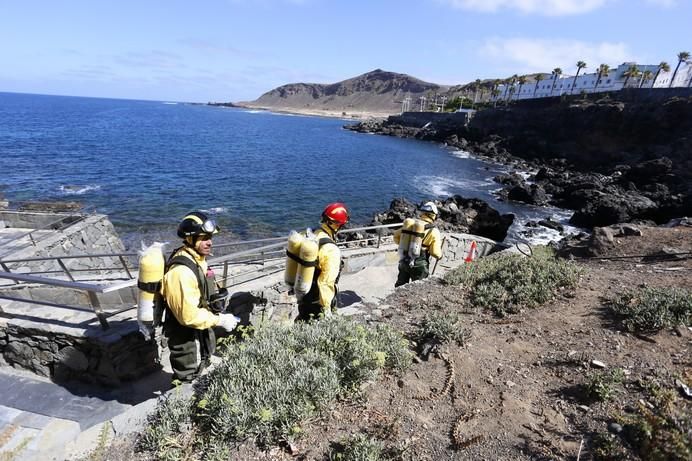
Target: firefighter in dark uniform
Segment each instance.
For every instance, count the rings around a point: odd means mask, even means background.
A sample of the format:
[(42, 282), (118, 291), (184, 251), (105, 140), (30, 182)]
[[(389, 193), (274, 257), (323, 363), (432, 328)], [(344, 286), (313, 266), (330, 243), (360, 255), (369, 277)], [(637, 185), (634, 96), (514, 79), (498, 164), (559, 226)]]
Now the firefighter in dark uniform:
[(168, 260), (161, 288), (161, 292), (164, 303), (163, 331), (170, 351), (170, 360), (175, 379), (182, 381), (191, 381), (203, 370), (215, 349), (215, 338), (213, 327), (220, 327), (227, 331), (234, 329), (238, 321), (236, 317), (230, 314), (223, 313), (227, 299), (218, 297), (218, 290), (213, 274), (208, 267), (206, 259), (212, 249), (212, 236), (219, 231), (219, 227), (202, 212), (192, 212), (182, 219), (176, 234), (183, 239), (183, 246), (175, 250)]
[[(437, 218), (438, 212), (437, 206), (432, 202), (425, 202), (419, 209), (420, 215), (420, 219), (426, 223), (425, 232), (422, 243), (422, 250), (420, 255), (413, 260), (407, 255), (400, 261), (398, 267), (399, 271), (395, 287), (400, 286), (409, 282), (426, 278), (429, 274), (429, 261), (431, 256), (439, 260), (442, 256), (441, 239), (440, 231), (434, 226), (434, 222)], [(395, 243), (399, 243), (401, 236), (401, 228), (395, 232), (393, 238)]]

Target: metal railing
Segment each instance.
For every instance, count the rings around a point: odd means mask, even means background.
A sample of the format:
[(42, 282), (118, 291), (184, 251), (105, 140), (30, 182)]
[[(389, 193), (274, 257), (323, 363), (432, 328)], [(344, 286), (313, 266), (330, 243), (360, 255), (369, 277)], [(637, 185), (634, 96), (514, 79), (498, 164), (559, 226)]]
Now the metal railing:
[[(49, 274), (62, 273), (71, 281), (78, 281), (73, 274), (78, 272), (111, 271), (120, 270), (124, 271), (128, 279), (133, 279), (137, 265), (128, 263), (127, 258), (138, 258), (138, 253), (98, 253), (100, 254), (77, 255), (66, 255), (46, 257), (35, 257), (16, 259), (0, 259), (0, 268), (6, 272), (13, 273), (8, 264), (17, 264), (33, 262), (55, 261), (61, 270), (34, 271), (30, 274)], [(252, 245), (252, 244), (274, 242), (270, 244), (209, 259), (210, 264), (224, 262), (222, 261), (258, 254), (261, 261), (274, 253), (266, 251), (285, 245), (286, 237), (274, 237), (270, 238), (214, 244), (215, 249)], [(375, 241), (376, 249), (380, 247), (383, 235), (381, 230), (389, 228), (400, 227), (402, 223), (362, 227), (342, 230), (340, 235), (346, 235), (351, 233), (378, 230), (377, 235), (361, 239), (336, 242), (340, 247), (358, 244), (368, 244)], [(65, 261), (81, 259), (97, 259), (100, 258), (119, 259), (120, 265), (113, 267), (83, 268), (69, 268)], [(244, 259), (241, 263), (254, 263), (258, 260)]]
[[(82, 307), (16, 297), (0, 293), (0, 299), (89, 312), (93, 312), (104, 329), (108, 329), (108, 318), (136, 307), (132, 306), (105, 313), (97, 295), (134, 287), (137, 282), (134, 272), (129, 268), (126, 258), (138, 256), (136, 253), (112, 253), (110, 254), (100, 254), (26, 258), (22, 259), (0, 260), (0, 265), (4, 272), (0, 271), (0, 279), (10, 280), (19, 285), (23, 283), (58, 287), (78, 290), (86, 292), (90, 301), (90, 309)], [(231, 277), (229, 273), (231, 264), (244, 265), (261, 264), (261, 268), (232, 276), (237, 279), (241, 279), (238, 284), (283, 271), (286, 237), (271, 238), (237, 242), (215, 245), (215, 248), (273, 242), (265, 245), (214, 257), (208, 259), (209, 267), (222, 269), (222, 285), (228, 287), (236, 285), (227, 283)], [(75, 280), (73, 273), (79, 271), (107, 270), (103, 268), (93, 269), (69, 269), (63, 260), (85, 258), (118, 258), (127, 280), (106, 285)], [(44, 261), (55, 260), (68, 280), (44, 277), (23, 273), (12, 273), (6, 264), (15, 263)], [(354, 245), (360, 247), (371, 242), (376, 249), (382, 244), (383, 230), (389, 228), (400, 227), (401, 223), (371, 226), (343, 230), (340, 234), (345, 234), (377, 230), (377, 235), (354, 240), (336, 242), (340, 247)], [(44, 271), (39, 273), (54, 273), (60, 271)], [(266, 265), (267, 261), (272, 261), (272, 265)], [(246, 276), (255, 277), (248, 280)]]
[[(114, 312), (105, 313), (96, 294), (108, 293), (132, 286), (132, 281), (128, 281), (109, 285), (102, 285), (55, 279), (51, 279), (24, 274), (15, 274), (4, 272), (0, 272), (0, 278), (8, 279), (20, 282), (33, 283), (43, 285), (73, 289), (85, 291), (90, 299), (91, 309), (95, 314), (103, 329), (109, 328), (107, 318), (133, 308), (131, 307)], [(7, 299), (13, 301), (23, 302), (88, 312), (90, 310), (81, 307), (36, 300), (15, 297), (3, 294), (0, 294), (0, 299)]]
[[(0, 267), (6, 272), (13, 272), (8, 265), (11, 264), (34, 262), (55, 261), (61, 269), (60, 271), (55, 270), (33, 271), (32, 274), (43, 274), (62, 273), (71, 281), (77, 281), (72, 273), (79, 272), (97, 272), (121, 270), (126, 274), (129, 279), (133, 278), (132, 272), (126, 258), (131, 257), (136, 257), (137, 253), (104, 253), (102, 254), (76, 255), (66, 255), (50, 257), (34, 257), (18, 259), (0, 259)], [(86, 268), (68, 268), (64, 260), (85, 259), (101, 259), (99, 258), (119, 259), (120, 266), (108, 267)]]

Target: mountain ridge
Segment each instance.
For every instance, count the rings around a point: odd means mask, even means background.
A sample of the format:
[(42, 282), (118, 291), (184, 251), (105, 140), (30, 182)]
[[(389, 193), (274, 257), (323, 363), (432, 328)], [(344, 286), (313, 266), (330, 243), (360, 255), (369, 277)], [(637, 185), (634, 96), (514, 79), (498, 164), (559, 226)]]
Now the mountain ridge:
[(387, 115), (401, 113), (402, 102), (406, 97), (410, 97), (411, 103), (415, 105), (420, 97), (429, 97), (435, 93), (445, 93), (452, 87), (429, 82), (404, 74), (386, 71), (379, 68), (339, 82), (327, 84), (309, 83), (292, 83), (280, 86), (265, 93), (253, 101), (232, 103), (236, 106), (290, 112), (348, 116), (369, 115)]

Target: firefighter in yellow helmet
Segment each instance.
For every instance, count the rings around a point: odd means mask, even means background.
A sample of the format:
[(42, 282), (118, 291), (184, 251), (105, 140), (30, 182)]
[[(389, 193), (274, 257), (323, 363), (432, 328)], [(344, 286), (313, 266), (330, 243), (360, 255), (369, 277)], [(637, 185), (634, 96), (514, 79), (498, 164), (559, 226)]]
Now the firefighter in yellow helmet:
[[(438, 215), (438, 211), (437, 207), (434, 203), (429, 201), (424, 203), (419, 209), (420, 215), (420, 219), (425, 222), (422, 244), (422, 250), (418, 257), (412, 257), (406, 251), (398, 266), (399, 271), (395, 287), (400, 286), (409, 282), (419, 280), (428, 277), (429, 273), (429, 261), (431, 256), (437, 259), (442, 258), (441, 237), (440, 231), (433, 225)], [(399, 244), (401, 237), (402, 229), (398, 229), (393, 236), (395, 243)]]
[(316, 267), (310, 290), (298, 302), (299, 314), (295, 321), (308, 321), (325, 315), (329, 315), (336, 306), (338, 289), (337, 285), (341, 270), (341, 255), (335, 241), (336, 234), (349, 220), (349, 214), (344, 204), (339, 202), (335, 202), (326, 206), (322, 214), (320, 227), (315, 233), (319, 247)]
[(234, 315), (224, 313), (228, 294), (225, 289), (218, 290), (213, 273), (208, 267), (206, 259), (210, 254), (212, 246), (212, 236), (220, 231), (215, 222), (200, 212), (192, 212), (185, 216), (178, 226), (177, 235), (183, 239), (183, 246), (173, 251), (167, 262), (161, 289), (163, 301), (163, 332), (167, 339), (174, 379), (182, 381), (191, 381), (203, 370), (214, 351), (216, 339), (212, 328), (218, 326), (229, 332), (234, 329), (238, 321)]

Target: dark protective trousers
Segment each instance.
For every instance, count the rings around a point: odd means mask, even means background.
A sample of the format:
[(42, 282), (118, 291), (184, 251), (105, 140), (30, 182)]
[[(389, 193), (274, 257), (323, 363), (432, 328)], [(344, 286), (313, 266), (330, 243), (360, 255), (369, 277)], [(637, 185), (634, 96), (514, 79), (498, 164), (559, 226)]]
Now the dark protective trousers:
[(170, 354), (170, 361), (174, 374), (174, 378), (183, 381), (192, 381), (203, 371), (215, 349), (215, 335), (212, 329), (200, 330), (180, 326), (174, 318), (172, 322), (169, 321), (164, 324), (164, 334), (166, 337)]
[(398, 267), (399, 271), (395, 287), (403, 285), (409, 282), (423, 279), (428, 277), (429, 273), (429, 261), (425, 258), (420, 257), (415, 260), (413, 265), (411, 267), (409, 258), (401, 260)]
[[(313, 283), (310, 290), (303, 297), (298, 303), (298, 309), (299, 313), (295, 320), (296, 321), (309, 321), (317, 319), (324, 313), (324, 309), (320, 303), (318, 283)], [(335, 285), (335, 295), (332, 301), (331, 309), (334, 310), (337, 303), (338, 289)]]

